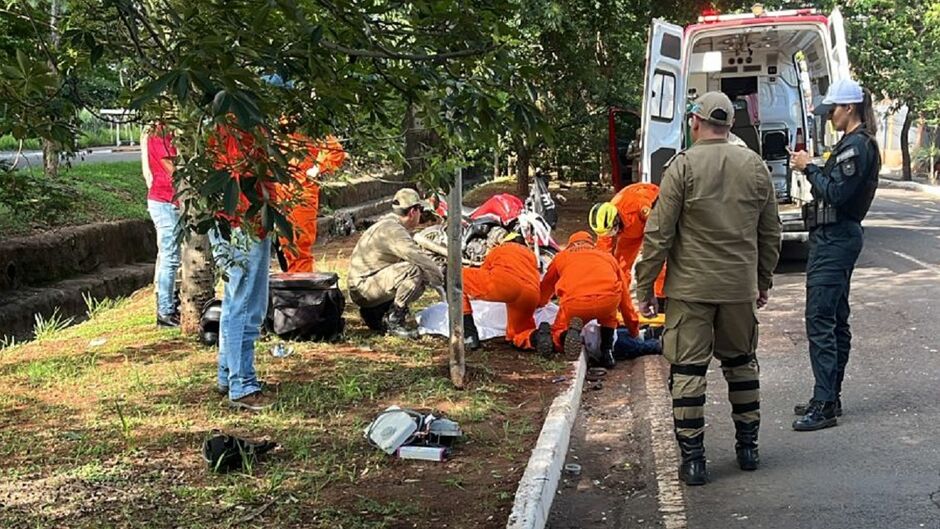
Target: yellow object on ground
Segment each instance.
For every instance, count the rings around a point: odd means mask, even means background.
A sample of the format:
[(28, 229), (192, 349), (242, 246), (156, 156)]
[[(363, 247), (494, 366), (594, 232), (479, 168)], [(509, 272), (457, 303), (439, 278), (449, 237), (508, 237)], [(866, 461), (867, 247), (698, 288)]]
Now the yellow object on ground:
[(663, 326), (665, 323), (665, 313), (658, 313), (655, 317), (651, 318), (647, 318), (641, 314), (639, 316), (639, 325)]

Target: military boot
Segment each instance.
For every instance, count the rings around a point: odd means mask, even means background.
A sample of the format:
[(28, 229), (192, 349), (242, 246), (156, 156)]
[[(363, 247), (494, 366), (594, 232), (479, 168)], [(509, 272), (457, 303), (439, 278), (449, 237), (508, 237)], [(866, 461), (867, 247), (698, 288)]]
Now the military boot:
[(384, 321), (386, 328), (386, 334), (408, 339), (416, 339), (418, 335), (417, 331), (407, 326), (408, 311), (407, 307), (399, 307), (393, 304), (384, 317)]
[(477, 328), (474, 321), (472, 314), (464, 314), (463, 317), (464, 342), (465, 348), (472, 351), (480, 348), (481, 344)]
[(550, 358), (554, 356), (555, 352), (551, 329), (551, 325), (547, 322), (542, 322), (538, 327), (533, 336), (534, 346), (538, 354), (544, 358)]
[[(811, 401), (805, 404), (798, 404), (794, 406), (794, 414), (798, 416), (802, 416), (806, 414), (808, 409)], [(835, 413), (836, 417), (841, 417), (843, 414), (841, 398), (837, 398), (835, 405)]]
[(792, 426), (795, 431), (814, 431), (837, 425), (836, 412), (836, 402), (826, 402), (815, 400), (811, 400), (804, 416), (793, 422)]
[(677, 438), (681, 454), (681, 461), (679, 469), (679, 479), (688, 485), (693, 486), (704, 485), (707, 480), (706, 462), (703, 442), (704, 434), (692, 438), (678, 437)]
[(589, 356), (589, 363), (590, 367), (600, 366), (607, 369), (611, 369), (616, 365), (616, 361), (613, 355), (613, 349), (615, 329), (607, 327), (600, 327), (600, 347), (598, 352)]
[(735, 449), (738, 463), (740, 468), (747, 471), (752, 471), (757, 469), (759, 464), (758, 438), (759, 421), (747, 423), (735, 421), (736, 437)]
[(360, 307), (359, 309), (360, 315), (363, 321), (370, 330), (386, 333), (385, 316), (389, 310), (393, 302), (387, 302), (374, 307)]

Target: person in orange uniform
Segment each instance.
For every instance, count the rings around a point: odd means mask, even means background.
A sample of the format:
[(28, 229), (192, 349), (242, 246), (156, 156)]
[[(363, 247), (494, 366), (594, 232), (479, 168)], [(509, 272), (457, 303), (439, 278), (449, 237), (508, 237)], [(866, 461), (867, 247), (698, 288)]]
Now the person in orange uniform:
[(471, 349), (479, 348), (479, 337), (473, 318), (470, 300), (474, 299), (505, 303), (507, 307), (506, 339), (519, 349), (537, 349), (542, 354), (551, 354), (551, 332), (546, 326), (540, 333), (536, 333), (534, 314), (539, 305), (540, 291), (540, 277), (534, 253), (519, 233), (511, 232), (502, 243), (487, 254), (480, 268), (463, 267), (464, 292), (463, 297), (464, 324), (466, 345)]
[(332, 173), (342, 165), (347, 156), (337, 138), (329, 135), (323, 142), (315, 143), (305, 136), (296, 133), (291, 135), (290, 153), (302, 155), (290, 161), (289, 172), (301, 185), (279, 184), (278, 195), (281, 200), (295, 202), (290, 208), (287, 217), (293, 227), (293, 244), (284, 236), (279, 237), (287, 265), (287, 272), (312, 272), (316, 269), (312, 248), (316, 240), (319, 199), (319, 186), (316, 179), (320, 176)]
[(605, 367), (612, 367), (615, 362), (612, 354), (615, 332), (618, 325), (618, 310), (626, 321), (632, 308), (626, 280), (618, 264), (609, 251), (596, 247), (591, 235), (584, 230), (571, 235), (565, 249), (554, 258), (541, 282), (541, 303), (546, 304), (554, 294), (559, 298), (559, 312), (551, 328), (554, 345), (565, 352), (569, 358), (576, 357), (582, 349), (581, 330), (584, 322), (595, 318), (601, 326), (601, 357), (588, 359)]
[[(650, 183), (636, 183), (621, 189), (609, 202), (595, 205), (590, 214), (590, 225), (598, 237), (597, 248), (612, 253), (622, 272), (628, 290), (632, 280), (632, 269), (642, 246), (645, 226), (659, 193), (659, 187)], [(625, 324), (632, 335), (637, 337), (639, 329), (639, 317), (630, 299), (628, 312), (624, 314)], [(665, 268), (656, 281), (655, 288), (658, 297), (662, 297)]]

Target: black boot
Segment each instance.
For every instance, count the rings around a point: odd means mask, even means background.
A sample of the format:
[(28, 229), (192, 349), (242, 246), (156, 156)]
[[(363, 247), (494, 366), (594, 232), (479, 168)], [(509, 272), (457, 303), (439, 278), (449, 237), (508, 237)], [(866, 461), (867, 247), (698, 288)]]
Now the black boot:
[(465, 348), (472, 351), (480, 348), (481, 344), (478, 332), (472, 314), (464, 314), (463, 317), (464, 342)]
[(547, 322), (542, 322), (538, 327), (533, 336), (533, 344), (538, 354), (544, 358), (550, 358), (554, 356), (555, 352), (551, 329), (551, 325)]
[(747, 423), (735, 421), (736, 435), (736, 441), (735, 448), (737, 459), (739, 466), (742, 470), (750, 471), (757, 470), (759, 463), (758, 436), (759, 426), (759, 421)]
[(703, 441), (704, 435), (702, 434), (693, 438), (677, 437), (678, 442), (681, 454), (681, 461), (679, 471), (679, 479), (688, 485), (693, 486), (704, 485), (707, 480), (707, 475), (706, 464)]
[(408, 339), (416, 339), (418, 336), (417, 330), (407, 327), (407, 321), (408, 311), (407, 307), (399, 307), (393, 304), (385, 316), (384, 321), (386, 328), (386, 334)]
[(608, 369), (615, 367), (616, 361), (613, 355), (613, 349), (615, 329), (607, 327), (600, 327), (600, 349), (598, 353), (594, 354), (589, 357), (589, 367), (602, 367)]
[(385, 316), (388, 312), (393, 302), (387, 302), (374, 307), (360, 307), (359, 311), (363, 321), (370, 330), (384, 333), (387, 329), (385, 323)]
[(180, 326), (180, 317), (178, 313), (176, 313), (165, 316), (158, 314), (157, 313), (156, 324), (157, 327), (166, 328), (175, 328)]
[(837, 425), (836, 412), (836, 402), (826, 402), (815, 400), (811, 400), (807, 408), (805, 415), (793, 422), (792, 426), (795, 431), (813, 431)]
[(570, 319), (568, 326), (563, 339), (563, 350), (568, 360), (576, 360), (580, 355), (583, 348), (583, 343), (581, 335), (581, 331), (583, 327), (583, 319), (576, 317)]
[[(809, 407), (809, 402), (805, 404), (798, 404), (794, 406), (794, 414), (798, 416), (802, 416), (806, 414)], [(835, 405), (835, 413), (836, 417), (841, 417), (843, 413), (842, 407), (841, 398), (837, 398)]]

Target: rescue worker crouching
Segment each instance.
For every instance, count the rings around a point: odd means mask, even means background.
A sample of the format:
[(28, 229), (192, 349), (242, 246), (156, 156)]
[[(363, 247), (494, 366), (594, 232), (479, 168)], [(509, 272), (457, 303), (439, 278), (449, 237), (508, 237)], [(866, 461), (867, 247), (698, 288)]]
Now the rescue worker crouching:
[(809, 227), (809, 255), (806, 268), (806, 297), (805, 320), (810, 356), (815, 383), (812, 397), (808, 403), (795, 406), (794, 412), (802, 417), (792, 424), (795, 431), (811, 431), (836, 425), (836, 417), (842, 415), (841, 390), (851, 346), (849, 294), (851, 277), (863, 245), (863, 230), (861, 224), (869, 209), (877, 189), (881, 160), (875, 137), (877, 126), (870, 93), (853, 80), (847, 79), (834, 82), (816, 113), (829, 116), (835, 129), (844, 133), (823, 168), (813, 165), (811, 156), (803, 151), (791, 153), (792, 168), (803, 171), (810, 182), (815, 202), (808, 212), (807, 223)]
[(359, 306), (362, 319), (370, 329), (406, 338), (417, 338), (417, 331), (407, 323), (410, 304), (417, 300), (428, 287), (436, 288), (443, 286), (443, 275), (436, 263), (422, 251), (408, 232), (419, 225), (424, 206), (416, 190), (405, 188), (395, 194), (391, 213), (385, 216), (364, 232), (351, 254), (348, 278), (350, 299)]
[(527, 245), (525, 238), (519, 233), (511, 232), (502, 243), (489, 252), (480, 268), (463, 267), (463, 302), (464, 328), (466, 344), (470, 349), (477, 349), (480, 344), (478, 332), (473, 320), (471, 299), (506, 303), (507, 312), (506, 339), (519, 349), (529, 350), (534, 348), (543, 356), (550, 356), (552, 352), (551, 331), (546, 323), (536, 332), (534, 313), (539, 306), (540, 296), (540, 276), (534, 252)]
[(627, 320), (631, 306), (627, 283), (616, 261), (610, 253), (595, 247), (594, 241), (587, 231), (579, 231), (570, 236), (566, 248), (553, 259), (541, 283), (541, 305), (546, 304), (554, 294), (559, 299), (559, 312), (551, 328), (554, 346), (563, 351), (570, 358), (576, 358), (582, 350), (581, 330), (585, 321), (596, 319), (601, 327), (600, 356), (589, 359), (591, 363), (607, 367), (614, 367), (613, 347), (616, 329), (618, 325), (617, 311)]

